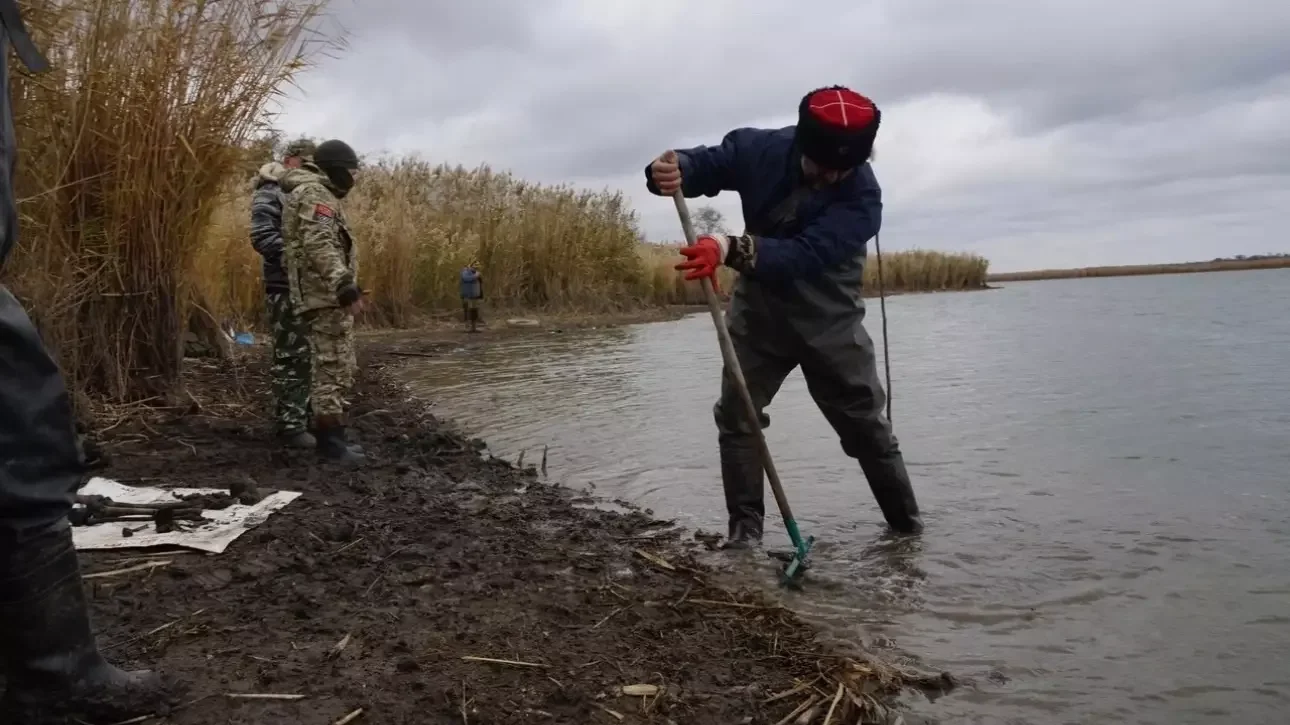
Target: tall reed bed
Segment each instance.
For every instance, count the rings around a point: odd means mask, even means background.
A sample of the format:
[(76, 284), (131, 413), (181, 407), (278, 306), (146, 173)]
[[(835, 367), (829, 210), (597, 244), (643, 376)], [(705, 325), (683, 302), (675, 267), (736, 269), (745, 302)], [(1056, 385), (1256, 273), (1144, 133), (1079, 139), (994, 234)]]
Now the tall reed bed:
[[(432, 164), (417, 158), (378, 161), (365, 168), (344, 206), (360, 250), (361, 285), (370, 291), (375, 310), (366, 322), (399, 326), (409, 324), (422, 312), (459, 309), (458, 274), (467, 263), (477, 259), (484, 274), (485, 292), (491, 306), (533, 311), (574, 309), (598, 312), (627, 309), (651, 302), (644, 286), (636, 216), (620, 193), (583, 191), (564, 186), (536, 185), (486, 167), (471, 169)], [(205, 298), (218, 302), (223, 313), (246, 326), (262, 316), (259, 262), (248, 241), (250, 181), (227, 193), (198, 255), (199, 274)]]
[[(459, 310), (458, 273), (472, 259), (479, 262), (490, 307), (530, 312), (550, 310), (596, 312), (623, 311), (649, 306), (703, 304), (701, 289), (673, 269), (680, 259), (675, 246), (641, 243), (636, 216), (619, 193), (579, 191), (565, 186), (539, 186), (484, 167), (473, 169), (432, 165), (418, 158), (379, 161), (365, 169), (344, 206), (360, 248), (361, 284), (370, 291), (375, 310), (364, 322), (398, 326), (412, 324), (424, 313)], [(197, 280), (203, 296), (240, 327), (253, 326), (263, 318), (259, 260), (248, 242), (250, 179), (226, 193), (197, 257)], [(883, 258), (885, 288), (898, 292), (978, 289), (984, 287), (988, 261), (976, 256), (915, 250), (888, 254)], [(866, 273), (866, 292), (877, 293), (877, 264), (871, 260)], [(736, 275), (722, 268), (719, 279), (724, 293), (732, 290)]]
[(263, 129), (266, 104), (314, 54), (336, 44), (311, 33), (324, 3), (309, 0), (31, 0), (25, 13), (54, 70), (37, 76), (14, 74), (13, 86), (19, 147), (20, 244), (3, 271), (5, 281), (26, 301), (74, 388), (121, 401), (161, 395), (178, 377), (182, 354), (181, 341), (194, 299), (194, 266), (222, 184), (242, 163), (250, 140)]
[[(885, 252), (881, 259), (882, 286), (888, 293), (959, 291), (985, 288), (989, 261), (977, 255), (920, 250)], [(651, 291), (651, 299), (661, 304), (691, 305), (705, 303), (699, 283), (686, 281), (673, 268), (680, 259), (675, 245), (645, 245), (641, 250), (641, 257), (646, 270), (647, 285)], [(878, 256), (870, 245), (863, 283), (863, 293), (874, 297), (880, 291)], [(730, 293), (738, 276), (726, 267), (718, 272), (719, 285), (724, 293)]]

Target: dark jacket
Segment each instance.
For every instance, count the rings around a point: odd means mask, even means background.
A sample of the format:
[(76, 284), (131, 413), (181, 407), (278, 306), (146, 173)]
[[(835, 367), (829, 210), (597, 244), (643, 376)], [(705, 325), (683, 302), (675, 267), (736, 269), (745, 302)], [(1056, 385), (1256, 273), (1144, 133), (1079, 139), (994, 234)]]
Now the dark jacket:
[[(741, 128), (727, 133), (720, 145), (678, 150), (685, 197), (714, 196), (725, 190), (739, 193), (747, 231), (755, 237), (756, 263), (740, 272), (765, 283), (816, 278), (865, 254), (867, 241), (880, 231), (882, 207), (881, 190), (869, 164), (864, 165), (842, 183), (819, 191), (803, 192), (793, 220), (773, 219), (775, 208), (801, 184), (800, 154), (794, 143), (795, 126), (772, 130)], [(647, 187), (654, 193), (658, 193), (647, 168)]]
[(287, 169), (280, 164), (275, 162), (262, 166), (256, 177), (251, 207), (250, 237), (253, 248), (263, 257), (262, 272), (266, 293), (271, 294), (287, 293), (289, 289), (287, 274), (283, 265), (282, 211), (286, 196), (280, 185), (281, 176)]
[(482, 282), (482, 277), (477, 270), (469, 268), (463, 268), (460, 274), (460, 282), (459, 287), (461, 299), (482, 299), (483, 295)]
[[(858, 322), (864, 315), (862, 288), (867, 242), (879, 232), (882, 215), (881, 190), (870, 165), (866, 163), (841, 182), (817, 190), (804, 185), (800, 153), (794, 141), (795, 126), (776, 129), (739, 128), (727, 133), (719, 145), (677, 149), (685, 197), (714, 196), (725, 190), (740, 194), (746, 234), (733, 236), (726, 264), (740, 273), (730, 309), (733, 317), (778, 318), (808, 339), (833, 327), (842, 316)], [(647, 189), (658, 194), (646, 167)]]

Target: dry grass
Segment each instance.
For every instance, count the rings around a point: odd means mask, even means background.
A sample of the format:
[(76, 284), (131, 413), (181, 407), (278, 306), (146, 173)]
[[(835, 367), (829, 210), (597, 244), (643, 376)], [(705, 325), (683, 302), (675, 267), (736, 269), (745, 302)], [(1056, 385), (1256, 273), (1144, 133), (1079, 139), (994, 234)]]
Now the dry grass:
[[(952, 291), (981, 289), (986, 286), (988, 260), (971, 254), (916, 250), (885, 252), (882, 257), (883, 288), (890, 293)], [(704, 302), (701, 289), (696, 282), (687, 282), (673, 271), (673, 265), (680, 260), (676, 245), (643, 245), (640, 253), (647, 270), (648, 283), (654, 300), (664, 304), (700, 304)], [(880, 289), (878, 277), (879, 266), (871, 244), (863, 283), (865, 295), (876, 296)], [(719, 272), (719, 285), (724, 292), (732, 291), (737, 275), (724, 267)]]
[(150, 396), (178, 379), (182, 336), (193, 300), (194, 259), (214, 208), (211, 201), (232, 170), (243, 166), (245, 148), (263, 126), (265, 105), (313, 55), (330, 43), (309, 33), (323, 3), (310, 0), (32, 0), (25, 11), (38, 42), (49, 57), (54, 70), (34, 77), (15, 73), (13, 86), (19, 146), (18, 186), (22, 231), (19, 247), (5, 268), (5, 281), (24, 299), (74, 387), (120, 400)]
[(1290, 268), (1290, 256), (1240, 259), (1225, 259), (1201, 262), (1174, 264), (1113, 266), (1039, 270), (994, 274), (989, 276), (989, 281), (1022, 281), (1095, 277), (1134, 276), (1267, 269)]

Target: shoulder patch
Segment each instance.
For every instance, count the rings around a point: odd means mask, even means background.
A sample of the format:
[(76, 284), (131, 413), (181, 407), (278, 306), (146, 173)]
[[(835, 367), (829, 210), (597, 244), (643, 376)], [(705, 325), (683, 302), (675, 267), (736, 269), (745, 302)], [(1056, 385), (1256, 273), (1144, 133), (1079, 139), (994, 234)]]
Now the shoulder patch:
[(328, 223), (334, 220), (335, 214), (334, 210), (328, 205), (321, 203), (316, 203), (314, 206), (314, 216), (315, 220)]

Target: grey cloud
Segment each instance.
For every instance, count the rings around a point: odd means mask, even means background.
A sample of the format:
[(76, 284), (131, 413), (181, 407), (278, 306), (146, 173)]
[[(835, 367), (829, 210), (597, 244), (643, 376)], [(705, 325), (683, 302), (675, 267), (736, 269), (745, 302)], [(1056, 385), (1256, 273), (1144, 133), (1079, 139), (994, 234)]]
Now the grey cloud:
[(536, 39), (532, 16), (542, 2), (517, 2), (505, 0), (333, 0), (328, 14), (363, 46), (371, 42), (381, 42), (396, 38), (407, 41), (423, 56), (448, 61), (458, 56), (493, 50), (509, 50), (522, 52), (533, 46)]
[[(837, 21), (812, 28), (781, 5), (750, 2), (724, 34), (680, 33), (673, 39), (660, 39), (659, 56), (676, 63), (676, 70), (663, 70), (649, 57), (600, 52), (586, 68), (544, 66), (541, 56), (532, 60), (535, 71), (522, 85), (529, 96), (524, 113), (542, 126), (534, 132), (551, 142), (564, 137), (569, 145), (558, 173), (597, 172), (627, 149), (619, 147), (652, 139), (685, 138), (744, 123), (744, 119), (781, 110), (789, 121), (797, 100), (808, 88), (836, 80), (854, 84), (886, 105), (940, 90), (986, 98), (1013, 117), (1022, 132), (1038, 133), (1055, 126), (1133, 113), (1157, 103), (1266, 82), (1290, 69), (1290, 6), (1267, 1), (1265, 13), (1244, 15), (1211, 2), (1176, 2), (1163, 14), (1158, 3), (1083, 3), (1071, 10), (1068, 3), (987, 3), (984, 8), (1012, 7), (1025, 9), (990, 13), (977, 3), (921, 2), (897, 5), (872, 40), (853, 30), (868, 24), (872, 5), (842, 12)], [(775, 46), (773, 30), (782, 30), (811, 50)]]
[[(878, 170), (888, 197), (885, 228), (891, 249), (914, 246), (987, 251), (1004, 266), (1051, 266), (1051, 259), (1112, 263), (1154, 253), (1169, 259), (1216, 256), (1235, 243), (1252, 252), (1274, 249), (1286, 216), (1265, 204), (1290, 190), (1290, 4), (1272, 0), (1158, 0), (1128, 3), (1099, 0), (1075, 4), (1053, 0), (887, 0), (857, 3), (820, 0), (805, 10), (770, 0), (714, 0), (701, 8), (670, 0), (609, 5), (554, 0), (401, 3), (393, 0), (364, 0), (335, 8), (355, 38), (344, 59), (326, 63), (303, 81), (316, 114), (371, 149), (423, 150), (431, 159), (508, 168), (532, 180), (621, 187), (631, 195), (651, 238), (677, 237), (671, 205), (644, 194), (641, 168), (661, 148), (714, 142), (735, 126), (791, 123), (799, 97), (812, 87), (836, 82), (850, 84), (897, 112), (936, 93), (979, 99), (1046, 157), (953, 177), (924, 195), (907, 186), (921, 169), (883, 166), (884, 140), (900, 139), (899, 128), (880, 133)], [(739, 227), (737, 196), (726, 195), (713, 202)], [(951, 126), (960, 119), (922, 117), (918, 122)], [(918, 161), (934, 171), (951, 158)]]

